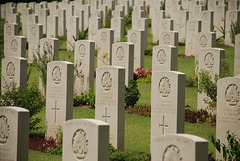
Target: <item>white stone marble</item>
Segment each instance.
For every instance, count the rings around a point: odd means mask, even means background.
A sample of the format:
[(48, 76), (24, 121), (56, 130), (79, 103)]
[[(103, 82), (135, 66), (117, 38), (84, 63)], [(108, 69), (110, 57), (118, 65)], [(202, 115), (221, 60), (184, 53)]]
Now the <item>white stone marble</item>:
[(58, 38), (58, 16), (56, 15), (51, 15), (47, 17), (47, 38)]
[(47, 70), (47, 81), (46, 102), (46, 108), (45, 137), (47, 138), (51, 137), (56, 138), (59, 126), (63, 127), (63, 123), (67, 120), (69, 120), (73, 118), (73, 77), (74, 67), (72, 63), (64, 61), (53, 61), (48, 63)]
[(70, 29), (72, 30), (68, 30), (67, 33), (67, 50), (69, 51), (73, 51), (74, 49), (76, 39), (77, 41), (79, 37), (79, 18), (76, 16), (72, 16), (69, 21), (68, 24), (67, 23), (69, 29)]
[(74, 120), (69, 120), (64, 123), (63, 130), (63, 161), (80, 161), (78, 160), (85, 161), (109, 161), (109, 124), (106, 123), (102, 121), (91, 119), (72, 119)]
[(9, 37), (9, 38), (7, 46), (8, 44), (8, 53), (4, 53), (4, 56), (7, 57), (21, 57), (26, 58), (26, 38), (23, 36), (13, 36)]
[(93, 92), (94, 90), (94, 68), (95, 48), (95, 44), (93, 41), (89, 40), (79, 40), (77, 41), (76, 41), (74, 53), (74, 61), (75, 71), (74, 76), (75, 74), (74, 85), (74, 94), (81, 95), (81, 93), (88, 94), (88, 89), (90, 88)]
[(235, 41), (234, 56), (234, 76), (236, 76), (240, 74), (240, 34), (237, 34), (235, 37)]
[(125, 109), (124, 105), (125, 95), (125, 69), (121, 67), (113, 66), (108, 67), (96, 68), (96, 92), (95, 115), (95, 119), (101, 120), (107, 123), (109, 123), (110, 127), (110, 142), (113, 146), (119, 150), (123, 151), (124, 149), (124, 140), (125, 122), (124, 109)]
[(1, 151), (0, 152), (1, 160), (9, 160), (14, 161), (21, 160), (28, 161), (28, 157), (29, 137), (29, 111), (23, 108), (17, 107), (1, 107), (0, 110), (0, 128), (1, 126), (0, 135), (0, 144)]

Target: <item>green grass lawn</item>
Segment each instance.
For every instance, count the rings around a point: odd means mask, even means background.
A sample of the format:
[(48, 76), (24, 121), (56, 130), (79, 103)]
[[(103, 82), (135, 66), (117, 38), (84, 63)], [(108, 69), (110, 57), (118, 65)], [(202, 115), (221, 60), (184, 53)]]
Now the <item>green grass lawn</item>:
[[(135, 151), (150, 152), (150, 118), (141, 116), (137, 116), (129, 114), (125, 114), (125, 150), (130, 151), (128, 150)], [(199, 136), (208, 140), (210, 135), (215, 136), (215, 127), (210, 127), (205, 125), (185, 123), (185, 133)], [(186, 79), (188, 79), (195, 75), (195, 70), (194, 72), (195, 64), (195, 59), (192, 57), (178, 57), (178, 71), (182, 72), (186, 74)], [(197, 88), (191, 87), (186, 87), (185, 98), (185, 103), (186, 109), (197, 111)], [(141, 95), (140, 99), (137, 104), (151, 106), (151, 84), (139, 83), (138, 84)], [(39, 152), (35, 152), (30, 150), (29, 153), (29, 161), (38, 161), (42, 160), (47, 161), (53, 161), (61, 160), (61, 156), (50, 155)], [(59, 60), (63, 60), (73, 62), (74, 60), (74, 52), (70, 52), (66, 50), (66, 39), (60, 37), (59, 46)], [(73, 107), (73, 119), (82, 118), (94, 118), (95, 110), (83, 108)], [(229, 63), (231, 73), (233, 74), (233, 57), (234, 49), (227, 47), (220, 47), (225, 49), (226, 54), (226, 58)], [(37, 115), (37, 117), (41, 118), (40, 126), (43, 128), (38, 131), (31, 131), (32, 135), (33, 133), (44, 134), (45, 120), (45, 108), (42, 112)], [(32, 84), (33, 82), (38, 83), (38, 77), (39, 77), (37, 69), (34, 67), (29, 80), (29, 84)], [(147, 70), (152, 68), (152, 56), (145, 56), (145, 69)], [(178, 51), (179, 55), (184, 55), (185, 51), (185, 46), (179, 46)], [(215, 153), (215, 149), (209, 140), (209, 152)], [(151, 42), (152, 38), (151, 31), (150, 29), (148, 32), (148, 41)], [(97, 63), (97, 59), (95, 56), (95, 70)], [(155, 46), (149, 43), (148, 48)]]

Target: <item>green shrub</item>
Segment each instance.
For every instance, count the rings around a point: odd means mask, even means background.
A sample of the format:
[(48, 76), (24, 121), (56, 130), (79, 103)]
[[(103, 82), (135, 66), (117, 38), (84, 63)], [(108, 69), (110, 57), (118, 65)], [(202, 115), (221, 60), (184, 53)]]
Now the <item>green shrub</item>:
[(123, 152), (119, 151), (116, 149), (110, 144), (109, 151), (109, 155), (110, 161), (138, 161), (136, 160), (141, 161), (139, 160), (144, 161), (150, 161), (150, 153), (141, 152), (133, 151), (135, 152), (129, 151), (125, 151)]
[(198, 92), (201, 93), (203, 92), (204, 93), (210, 98), (210, 100), (206, 99), (205, 101), (206, 105), (207, 103), (210, 109), (212, 108), (214, 108), (216, 107), (217, 95), (217, 86), (216, 82), (218, 78), (217, 74), (216, 76), (215, 74), (215, 83), (212, 79), (212, 76), (211, 76), (209, 71), (203, 70), (202, 69), (200, 73), (199, 71), (199, 77), (198, 88)]
[(0, 106), (15, 106), (24, 108), (30, 111), (30, 122), (29, 129), (32, 130), (37, 130), (41, 128), (42, 127), (38, 126), (40, 119), (37, 117), (34, 116), (39, 113), (43, 108), (45, 105), (45, 100), (43, 96), (41, 94), (38, 88), (38, 86), (34, 85), (30, 86), (32, 87), (28, 87), (24, 89), (22, 88), (17, 88), (14, 86), (10, 88), (12, 89), (6, 87), (6, 89), (7, 89), (5, 93), (1, 95), (1, 99)]
[(222, 158), (223, 156), (224, 160), (233, 161), (239, 161), (240, 159), (240, 139), (235, 137), (237, 136), (233, 133), (231, 134), (230, 135), (229, 130), (226, 135), (227, 141), (228, 141), (228, 145), (223, 144), (219, 139), (216, 140), (212, 135), (211, 137), (211, 141), (219, 153), (222, 153)]
[(127, 87), (125, 87), (125, 108), (130, 107), (128, 106), (132, 106), (132, 107), (136, 104), (139, 99), (140, 95), (140, 93), (138, 89), (138, 85), (136, 81), (134, 80), (130, 80), (129, 82), (129, 86)]
[(81, 93), (81, 96), (75, 95), (74, 94), (73, 100), (73, 104), (74, 106), (87, 105), (91, 108), (95, 108), (95, 95), (91, 89), (89, 88), (88, 92), (89, 90), (88, 94)]
[(137, 79), (137, 82), (146, 83), (147, 84), (151, 83), (152, 76), (151, 75), (148, 77)]
[(112, 13), (112, 9), (108, 9), (105, 19), (105, 26), (102, 28), (111, 28), (111, 23)]

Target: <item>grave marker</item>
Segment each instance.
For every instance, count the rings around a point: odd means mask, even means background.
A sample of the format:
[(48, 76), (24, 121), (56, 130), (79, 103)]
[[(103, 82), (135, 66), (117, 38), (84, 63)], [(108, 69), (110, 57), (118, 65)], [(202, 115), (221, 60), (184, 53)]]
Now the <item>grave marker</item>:
[(124, 149), (124, 132), (125, 126), (124, 119), (125, 121), (124, 114), (125, 84), (125, 69), (121, 67), (113, 66), (111, 66), (107, 67), (97, 68), (96, 75), (96, 98), (95, 119), (96, 119), (109, 122), (110, 128), (110, 142), (113, 146), (119, 150), (123, 151)]
[(21, 160), (28, 161), (28, 156), (29, 136), (29, 111), (23, 108), (17, 107), (1, 107), (0, 110), (0, 146), (1, 150), (0, 152), (1, 160)]
[(237, 34), (235, 37), (235, 41), (234, 56), (234, 76), (236, 76), (240, 74), (240, 34)]
[(45, 133), (45, 137), (47, 138), (51, 137), (56, 138), (56, 135), (58, 131), (59, 126), (63, 127), (63, 123), (67, 120), (72, 119), (73, 115), (73, 72), (74, 68), (72, 63), (68, 62), (58, 61), (48, 62), (47, 73), (47, 81), (46, 102), (46, 120), (45, 127), (46, 125)]
[(10, 36), (8, 42), (10, 42), (6, 45), (8, 45), (8, 53), (4, 53), (4, 56), (7, 57), (21, 57), (26, 58), (26, 38), (22, 36)]

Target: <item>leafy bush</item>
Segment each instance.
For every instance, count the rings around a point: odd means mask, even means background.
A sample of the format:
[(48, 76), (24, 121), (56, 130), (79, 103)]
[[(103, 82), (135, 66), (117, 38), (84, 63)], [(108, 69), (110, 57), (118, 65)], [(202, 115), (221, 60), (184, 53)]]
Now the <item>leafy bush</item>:
[(231, 26), (230, 35), (231, 43), (235, 44), (233, 43), (235, 43), (235, 35), (239, 34), (240, 32), (240, 25), (237, 23), (233, 23), (232, 21)]
[(223, 144), (219, 139), (216, 140), (212, 135), (211, 137), (211, 141), (219, 153), (222, 153), (222, 158), (223, 156), (224, 160), (235, 161), (239, 161), (240, 159), (240, 138), (237, 138), (235, 133), (230, 134), (228, 130), (226, 136), (228, 143), (228, 145)]
[(1, 99), (0, 106), (16, 106), (24, 108), (30, 111), (30, 122), (29, 129), (32, 130), (37, 130), (41, 128), (38, 125), (40, 121), (40, 118), (34, 116), (37, 114), (42, 110), (45, 105), (45, 100), (43, 96), (41, 94), (37, 86), (35, 85), (31, 85), (33, 86), (22, 89), (24, 88), (16, 88), (16, 86), (11, 87), (11, 91), (10, 88), (5, 88), (7, 89), (5, 93), (1, 95)]
[(109, 155), (110, 161), (134, 161), (138, 160), (145, 161), (149, 161), (151, 160), (151, 156), (150, 153), (141, 152), (133, 151), (135, 152), (129, 151), (125, 151), (123, 152), (119, 151), (116, 149), (110, 144), (109, 151)]
[(87, 105), (91, 108), (95, 108), (95, 95), (91, 89), (89, 88), (88, 92), (89, 90), (88, 94), (81, 93), (81, 96), (75, 95), (74, 94), (73, 100), (73, 104), (74, 106)]
[(86, 40), (88, 37), (88, 27), (87, 29), (83, 31), (84, 32), (79, 31), (79, 40)]
[(206, 105), (207, 103), (210, 109), (212, 108), (214, 108), (216, 107), (217, 95), (217, 86), (216, 82), (218, 78), (217, 74), (216, 76), (215, 74), (215, 83), (212, 79), (212, 76), (211, 76), (209, 71), (203, 70), (202, 69), (200, 73), (199, 71), (199, 75), (198, 92), (201, 93), (205, 93), (210, 99), (211, 100), (206, 99), (205, 101)]
[(130, 80), (129, 82), (129, 86), (127, 87), (125, 87), (125, 108), (130, 107), (128, 106), (132, 106), (132, 107), (136, 104), (139, 99), (140, 95), (140, 91), (139, 93), (137, 82), (134, 80)]
[(224, 44), (225, 36), (225, 28), (224, 28), (221, 26), (220, 28), (216, 26), (214, 26), (222, 35), (222, 36), (216, 39), (216, 44), (221, 44), (219, 43)]
[(112, 13), (112, 9), (108, 9), (105, 19), (105, 26), (102, 28), (111, 28), (111, 23)]
[(198, 77), (194, 74), (189, 74), (191, 75), (186, 75), (186, 87), (197, 87), (198, 83)]

